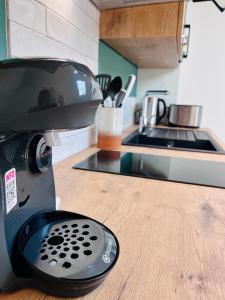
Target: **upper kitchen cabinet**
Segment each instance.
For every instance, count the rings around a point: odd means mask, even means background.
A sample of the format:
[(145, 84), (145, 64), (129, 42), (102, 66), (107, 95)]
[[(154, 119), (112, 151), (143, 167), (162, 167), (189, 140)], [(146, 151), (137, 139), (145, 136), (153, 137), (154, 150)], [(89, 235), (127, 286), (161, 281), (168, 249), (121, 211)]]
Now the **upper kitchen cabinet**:
[(180, 59), (182, 50), (182, 38), (185, 8), (185, 2), (171, 2), (169, 3), (162, 3), (136, 6), (103, 10), (100, 17), (100, 38), (114, 49), (139, 67), (144, 68), (176, 68)]

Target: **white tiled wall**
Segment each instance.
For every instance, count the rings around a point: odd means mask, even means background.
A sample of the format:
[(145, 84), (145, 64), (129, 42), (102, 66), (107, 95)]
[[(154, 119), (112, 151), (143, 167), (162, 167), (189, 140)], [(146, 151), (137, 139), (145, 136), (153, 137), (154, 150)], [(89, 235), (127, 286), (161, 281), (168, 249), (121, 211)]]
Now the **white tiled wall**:
[(139, 103), (143, 101), (144, 93), (148, 90), (165, 90), (169, 91), (167, 96), (162, 96), (162, 98), (166, 101), (166, 105), (169, 106), (177, 102), (177, 94), (179, 75), (179, 69), (144, 69), (140, 68), (139, 70), (138, 68), (138, 78), (137, 95), (139, 102)]
[(180, 75), (178, 89), (178, 103), (181, 104), (203, 105), (202, 123), (202, 127), (206, 127), (211, 129), (225, 144), (225, 117), (224, 119), (225, 105), (224, 87), (225, 79), (225, 37), (224, 33), (225, 23), (225, 15), (218, 10), (212, 3), (205, 2), (193, 3), (190, 1), (187, 6), (187, 23), (191, 24), (191, 28), (189, 52), (188, 58), (180, 65)]
[[(9, 27), (8, 34), (10, 55), (14, 57), (30, 57), (38, 56), (66, 58), (72, 59), (78, 62), (88, 65), (95, 75), (98, 73), (98, 51), (99, 29), (99, 12), (92, 4), (89, 0), (7, 0), (8, 11)], [(53, 157), (55, 162), (65, 158), (70, 155), (87, 147), (95, 141), (95, 130), (92, 128), (82, 130), (74, 131), (70, 133), (61, 134), (62, 146), (55, 147)]]

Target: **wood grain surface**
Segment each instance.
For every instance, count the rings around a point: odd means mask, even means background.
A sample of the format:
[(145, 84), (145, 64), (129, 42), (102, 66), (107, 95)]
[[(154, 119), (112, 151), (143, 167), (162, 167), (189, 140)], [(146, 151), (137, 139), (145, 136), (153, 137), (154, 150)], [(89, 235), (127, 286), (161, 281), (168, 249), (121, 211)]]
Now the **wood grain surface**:
[(180, 51), (181, 38), (183, 27), (183, 20), (184, 2), (172, 2), (170, 3), (161, 3), (130, 7), (105, 10), (101, 12), (100, 19), (100, 38), (122, 55), (140, 67), (147, 68), (170, 68), (177, 67), (178, 63), (178, 54)]
[[(109, 300), (119, 299), (134, 300), (183, 300), (196, 299), (225, 300), (225, 190), (221, 189), (159, 181), (146, 179), (77, 170), (72, 169), (72, 165), (96, 152), (98, 148), (92, 147), (56, 165), (54, 169), (57, 193), (62, 199), (61, 208), (87, 215), (94, 218), (110, 227), (119, 239), (121, 250), (119, 259), (115, 267), (100, 287), (82, 299)], [(57, 299), (34, 290), (27, 289), (14, 293), (0, 295), (0, 300), (44, 300)], [(138, 148), (138, 152), (152, 153), (181, 156), (191, 155), (195, 158), (220, 160), (225, 161), (223, 155), (207, 154), (144, 148)], [(137, 147), (127, 147), (122, 148), (135, 152)]]
[(100, 21), (100, 38), (134, 38), (155, 37), (159, 37), (172, 36), (176, 37), (177, 33), (177, 27), (179, 8), (180, 3), (176, 2), (171, 3), (153, 4), (147, 5), (113, 9), (105, 10), (101, 12)]

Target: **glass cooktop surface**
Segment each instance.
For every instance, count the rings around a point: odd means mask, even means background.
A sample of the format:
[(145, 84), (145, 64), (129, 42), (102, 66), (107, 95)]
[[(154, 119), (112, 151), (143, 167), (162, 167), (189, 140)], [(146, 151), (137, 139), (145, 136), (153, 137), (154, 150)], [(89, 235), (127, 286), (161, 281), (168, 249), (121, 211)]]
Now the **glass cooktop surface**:
[(145, 154), (113, 151), (106, 151), (102, 150), (87, 158), (87, 159), (73, 166), (74, 169), (80, 169), (84, 170), (109, 173), (130, 176), (161, 180), (200, 185), (214, 187), (225, 188), (225, 163), (221, 162), (203, 160), (182, 158), (165, 156), (161, 156)]

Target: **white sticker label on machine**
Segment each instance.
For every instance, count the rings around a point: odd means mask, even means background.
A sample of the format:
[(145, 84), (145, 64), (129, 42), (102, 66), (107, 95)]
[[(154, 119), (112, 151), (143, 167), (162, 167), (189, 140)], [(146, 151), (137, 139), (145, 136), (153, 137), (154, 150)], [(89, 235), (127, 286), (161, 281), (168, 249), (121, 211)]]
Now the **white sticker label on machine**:
[(16, 176), (16, 172), (15, 168), (13, 168), (5, 173), (5, 189), (6, 203), (6, 207), (7, 215), (17, 203), (17, 195)]

